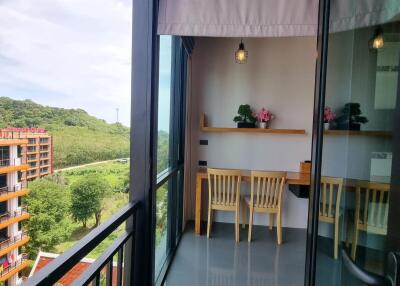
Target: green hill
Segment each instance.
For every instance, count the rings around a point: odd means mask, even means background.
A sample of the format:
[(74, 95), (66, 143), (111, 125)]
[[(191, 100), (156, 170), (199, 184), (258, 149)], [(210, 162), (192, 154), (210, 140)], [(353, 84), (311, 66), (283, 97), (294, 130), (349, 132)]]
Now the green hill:
[(0, 97), (0, 128), (5, 127), (39, 127), (47, 129), (53, 137), (54, 147), (54, 165), (55, 169), (92, 162), (124, 157), (129, 157), (129, 128), (118, 123), (110, 124), (102, 120), (90, 115), (85, 111), (81, 109), (68, 109), (43, 106), (30, 100), (15, 100), (5, 97)]

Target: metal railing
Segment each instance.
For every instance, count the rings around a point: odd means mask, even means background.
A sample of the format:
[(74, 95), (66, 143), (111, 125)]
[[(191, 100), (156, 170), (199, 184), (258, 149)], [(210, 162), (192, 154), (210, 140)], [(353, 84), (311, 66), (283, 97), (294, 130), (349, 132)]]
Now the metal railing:
[(10, 159), (1, 159), (0, 162), (0, 167), (5, 167), (10, 166)]
[(16, 210), (9, 212), (4, 213), (1, 215), (0, 216), (0, 223), (1, 223), (8, 220), (12, 218), (18, 217), (28, 213), (28, 207), (26, 206), (22, 206), (24, 207), (21, 207)]
[(3, 269), (4, 270), (0, 271), (0, 277), (1, 277), (9, 273), (20, 265), (25, 261), (27, 260), (28, 256), (28, 255), (24, 253), (22, 254), (21, 254), (19, 258), (14, 262), (10, 263), (7, 267), (3, 267)]
[(27, 187), (27, 183), (24, 181), (22, 182), (21, 182), (12, 187), (4, 186), (6, 187), (0, 187), (0, 196), (19, 191), (22, 189)]
[[(36, 285), (41, 286), (53, 285), (70, 270), (77, 264), (97, 246), (122, 224), (132, 217), (134, 222), (136, 212), (140, 205), (136, 202), (132, 202), (127, 205), (105, 222), (93, 230), (69, 249), (55, 259), (23, 283), (24, 286)], [(118, 286), (122, 285), (123, 271), (124, 247), (130, 238), (134, 238), (133, 227), (132, 230), (127, 230), (110, 245), (86, 270), (83, 274), (76, 279), (71, 285), (75, 286), (80, 285), (99, 285), (102, 278), (106, 280), (106, 285), (112, 285), (113, 277), (113, 258), (118, 253), (116, 280)], [(101, 276), (105, 273), (105, 277)], [(104, 267), (107, 270), (104, 272)]]
[(22, 164), (26, 164), (26, 157), (24, 156), (20, 157), (13, 159), (1, 159), (0, 162), (0, 167), (18, 166)]
[(0, 242), (0, 250), (2, 250), (9, 247), (10, 246), (23, 239), (28, 237), (27, 232), (25, 231), (14, 236)]

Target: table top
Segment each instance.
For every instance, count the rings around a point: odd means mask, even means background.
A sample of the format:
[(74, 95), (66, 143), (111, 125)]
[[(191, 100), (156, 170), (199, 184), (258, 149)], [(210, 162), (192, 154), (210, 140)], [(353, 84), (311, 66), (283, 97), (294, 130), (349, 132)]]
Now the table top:
[[(308, 173), (292, 172), (286, 172), (287, 174), (287, 184), (292, 185), (302, 185), (309, 186), (310, 184), (310, 174)], [(241, 170), (242, 172), (242, 179), (245, 181), (250, 181), (251, 175), (251, 170)], [(199, 168), (197, 175), (201, 178), (204, 179), (208, 178), (207, 177), (207, 168)]]

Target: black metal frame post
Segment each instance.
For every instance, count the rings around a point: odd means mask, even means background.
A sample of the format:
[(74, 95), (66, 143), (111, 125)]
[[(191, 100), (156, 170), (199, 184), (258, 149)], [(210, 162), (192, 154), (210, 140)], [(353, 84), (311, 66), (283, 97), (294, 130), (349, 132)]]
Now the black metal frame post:
[(306, 253), (305, 276), (305, 285), (312, 286), (315, 284), (316, 270), (317, 241), (318, 231), (318, 222), (319, 202), (320, 196), (319, 192), (321, 177), (322, 151), (323, 143), (323, 119), (325, 100), (327, 61), (329, 30), (330, 0), (319, 0), (318, 33), (317, 46), (318, 56), (316, 65), (314, 97), (313, 133), (312, 142), (312, 158), (311, 181), (309, 203)]
[[(133, 0), (132, 52), (131, 121), (131, 161), (130, 178), (130, 200), (136, 200), (142, 202), (142, 208), (137, 214), (134, 240), (126, 249), (125, 262), (125, 285), (152, 285), (154, 280), (154, 251), (155, 239), (154, 235), (155, 219), (155, 197), (152, 191), (155, 187), (156, 183), (157, 113), (157, 96), (158, 48), (159, 44), (156, 32), (157, 26), (158, 0)], [(133, 219), (126, 224), (128, 229), (135, 225)]]

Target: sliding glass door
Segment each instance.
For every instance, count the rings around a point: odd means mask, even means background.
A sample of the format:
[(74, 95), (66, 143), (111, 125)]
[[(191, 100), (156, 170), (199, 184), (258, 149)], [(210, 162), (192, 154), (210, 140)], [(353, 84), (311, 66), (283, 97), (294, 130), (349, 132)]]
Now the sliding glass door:
[(155, 194), (155, 261), (155, 285), (161, 285), (163, 279), (180, 237), (182, 229), (183, 173), (184, 156), (185, 112), (186, 73), (187, 55), (183, 45), (182, 41), (179, 37), (163, 36), (159, 36), (159, 55), (158, 68), (159, 72), (158, 83), (158, 105), (156, 114), (158, 123), (157, 150), (157, 171), (156, 186), (153, 191)]
[(394, 262), (399, 259), (400, 243), (399, 211), (400, 195), (400, 87), (399, 82), (400, 46), (400, 3), (395, 1), (387, 1), (385, 15), (382, 14), (378, 21), (371, 21), (367, 17), (361, 21), (358, 1), (350, 1), (353, 11), (347, 11), (353, 21), (338, 28), (337, 21), (343, 11), (339, 9), (340, 1), (320, 1), (327, 5), (320, 10), (325, 17), (320, 22), (320, 63), (318, 73), (315, 116), (313, 156), (314, 170), (313, 176), (314, 188), (311, 198), (309, 233), (309, 256), (308, 285), (317, 285), (400, 285), (400, 277), (394, 277), (400, 266)]

